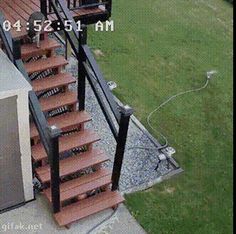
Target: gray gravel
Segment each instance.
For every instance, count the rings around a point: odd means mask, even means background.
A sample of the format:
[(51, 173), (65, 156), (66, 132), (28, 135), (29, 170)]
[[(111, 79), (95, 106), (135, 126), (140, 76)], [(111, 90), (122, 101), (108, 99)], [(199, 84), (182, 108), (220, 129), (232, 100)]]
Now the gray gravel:
[[(162, 161), (157, 171), (154, 170), (158, 162), (158, 151), (156, 150), (156, 146), (150, 138), (148, 133), (147, 135), (147, 130), (143, 131), (144, 127), (138, 122), (131, 119), (126, 148), (120, 180), (120, 190), (125, 193), (147, 188), (158, 182), (162, 181), (167, 176), (181, 172), (183, 170), (177, 168), (170, 164), (169, 168), (167, 168), (167, 161)], [(101, 141), (95, 145), (105, 151), (110, 158), (110, 162), (105, 164), (106, 167), (112, 168), (115, 153), (116, 143), (103, 114), (90, 86), (87, 82), (86, 89), (86, 111), (91, 114), (93, 121), (87, 124), (87, 127), (95, 130), (101, 137)], [(72, 73), (76, 78), (78, 70), (77, 62), (72, 56), (69, 60), (69, 64), (66, 68), (67, 71)], [(57, 54), (64, 54), (64, 48), (57, 49)], [(152, 150), (134, 148), (135, 146), (153, 148)], [(76, 85), (72, 85), (70, 89), (76, 89)]]
[[(154, 170), (158, 161), (157, 154), (158, 156), (157, 150), (152, 150), (134, 149), (136, 148), (128, 149), (135, 146), (153, 147), (154, 149), (155, 146), (145, 134), (131, 121), (128, 136), (125, 155), (122, 170), (120, 182), (120, 190), (123, 191), (140, 185), (151, 181), (159, 177), (164, 174), (169, 173), (165, 166), (165, 162), (161, 163), (160, 169), (157, 171)], [(100, 135), (102, 139), (97, 145), (104, 149), (110, 157), (111, 161), (107, 166), (112, 168), (115, 151), (116, 143), (103, 115), (96, 100), (91, 91), (91, 89), (87, 88), (87, 100), (91, 100), (86, 105), (86, 110), (92, 115), (93, 121), (90, 126), (97, 131)]]

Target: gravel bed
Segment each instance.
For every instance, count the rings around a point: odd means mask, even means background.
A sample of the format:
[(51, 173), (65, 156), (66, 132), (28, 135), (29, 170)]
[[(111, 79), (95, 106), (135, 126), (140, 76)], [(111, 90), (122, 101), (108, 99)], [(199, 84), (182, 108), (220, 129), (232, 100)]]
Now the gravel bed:
[[(174, 173), (172, 172), (177, 169), (171, 164), (167, 168), (167, 161), (162, 161), (156, 171), (155, 168), (158, 162), (158, 152), (155, 145), (146, 132), (142, 130), (143, 126), (141, 128), (131, 119), (123, 164), (120, 181), (120, 189), (122, 192), (126, 192), (134, 190), (145, 189), (162, 180), (163, 176)], [(103, 114), (90, 86), (87, 82), (86, 87), (86, 111), (91, 114), (93, 122), (87, 123), (86, 127), (93, 129), (100, 135), (101, 139), (94, 147), (99, 147), (105, 151), (110, 158), (110, 162), (104, 164), (107, 168), (112, 168), (116, 146), (116, 142), (112, 134)], [(78, 71), (77, 62), (72, 56), (69, 60), (69, 64), (66, 68), (67, 71), (72, 73), (76, 78)], [(154, 148), (150, 150), (133, 148), (134, 146)], [(56, 50), (57, 53), (63, 55), (64, 53), (64, 47)], [(70, 89), (76, 89), (76, 84), (70, 86)]]

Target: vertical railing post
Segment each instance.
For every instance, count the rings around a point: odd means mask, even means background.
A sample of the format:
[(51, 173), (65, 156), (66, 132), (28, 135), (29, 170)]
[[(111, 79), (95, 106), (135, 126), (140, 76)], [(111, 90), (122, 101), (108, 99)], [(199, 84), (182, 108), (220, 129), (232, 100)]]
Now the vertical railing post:
[(47, 0), (40, 0), (40, 7), (41, 13), (43, 13), (46, 19), (47, 17)]
[(65, 50), (65, 57), (67, 61), (71, 56), (72, 54), (72, 50), (71, 45), (68, 39), (67, 38), (65, 33), (64, 32), (65, 38), (65, 48), (66, 52)]
[(60, 181), (59, 162), (59, 136), (61, 135), (61, 131), (55, 126), (51, 126), (49, 129), (50, 142), (49, 153), (50, 172), (51, 176), (51, 194), (52, 200), (53, 212), (56, 213), (60, 211)]
[(52, 9), (51, 0), (48, 0), (48, 9), (49, 13), (52, 13)]
[(85, 108), (85, 100), (86, 82), (86, 72), (83, 64), (86, 60), (85, 54), (84, 54), (82, 49), (82, 45), (85, 45), (87, 42), (87, 27), (83, 25), (82, 27), (82, 31), (80, 32), (79, 33), (79, 45), (78, 62), (78, 95), (79, 107), (79, 111), (83, 111)]
[(13, 61), (11, 62), (15, 63), (15, 61), (21, 59), (21, 44), (20, 40), (12, 39), (12, 43), (13, 57)]
[(121, 172), (123, 160), (127, 138), (128, 131), (130, 119), (130, 117), (133, 113), (133, 109), (128, 106), (123, 106), (125, 107), (121, 107), (120, 114), (121, 112), (121, 116), (119, 126), (119, 130), (117, 139), (117, 143), (115, 156), (113, 168), (112, 177), (112, 191), (117, 190), (119, 187), (120, 174)]
[(109, 13), (109, 17), (111, 17), (112, 5), (112, 0), (108, 0), (108, 4), (106, 5), (106, 9)]

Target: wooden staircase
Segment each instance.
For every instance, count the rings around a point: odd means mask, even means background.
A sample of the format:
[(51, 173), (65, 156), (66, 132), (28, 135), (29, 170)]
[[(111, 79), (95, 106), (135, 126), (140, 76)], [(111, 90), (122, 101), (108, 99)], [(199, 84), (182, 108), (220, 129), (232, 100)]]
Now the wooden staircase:
[[(21, 49), (22, 58), (24, 62), (25, 68), (30, 77), (34, 77), (32, 84), (34, 90), (38, 96), (41, 107), (48, 121), (49, 125), (55, 125), (62, 130), (62, 135), (59, 139), (59, 143), (60, 161), (59, 165), (60, 171), (60, 195), (61, 211), (53, 215), (59, 226), (67, 226), (78, 220), (108, 208), (113, 208), (125, 200), (117, 191), (111, 191), (111, 171), (107, 169), (103, 168), (102, 164), (109, 160), (105, 153), (92, 145), (101, 139), (93, 130), (86, 128), (86, 123), (92, 120), (90, 116), (86, 111), (77, 111), (77, 92), (70, 90), (69, 86), (77, 81), (70, 73), (65, 72), (64, 68), (68, 63), (64, 57), (55, 54), (55, 49), (61, 46), (53, 39), (49, 39), (46, 34), (40, 48), (36, 48), (35, 44), (23, 43)], [(35, 175), (43, 185), (43, 193), (49, 202), (52, 202), (50, 183), (50, 169), (46, 152), (40, 140), (39, 134), (33, 122), (31, 122), (30, 132), (32, 147), (32, 160), (35, 167)]]

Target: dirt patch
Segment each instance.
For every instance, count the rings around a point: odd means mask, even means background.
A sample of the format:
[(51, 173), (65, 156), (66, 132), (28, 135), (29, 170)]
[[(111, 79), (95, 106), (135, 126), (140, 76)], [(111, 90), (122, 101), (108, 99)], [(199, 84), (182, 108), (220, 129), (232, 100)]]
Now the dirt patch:
[(173, 194), (175, 192), (175, 188), (173, 187), (165, 187), (163, 191), (161, 191), (161, 193), (166, 194)]

